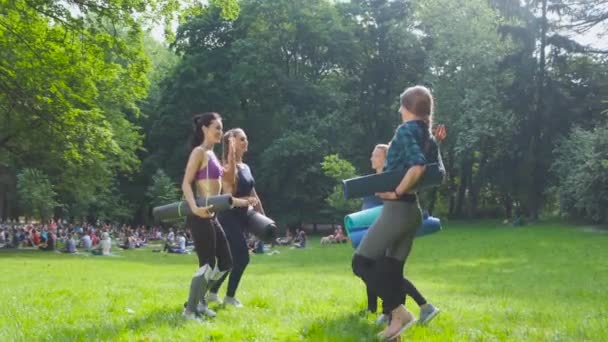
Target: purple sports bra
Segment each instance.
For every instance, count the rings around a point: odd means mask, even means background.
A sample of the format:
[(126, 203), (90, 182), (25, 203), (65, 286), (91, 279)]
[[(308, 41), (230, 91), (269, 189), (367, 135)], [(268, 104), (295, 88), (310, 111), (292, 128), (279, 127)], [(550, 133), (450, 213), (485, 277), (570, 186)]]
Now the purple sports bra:
[(195, 176), (195, 180), (201, 180), (210, 179), (215, 180), (220, 178), (223, 174), (223, 170), (221, 165), (219, 161), (216, 156), (212, 153), (207, 152), (208, 162), (207, 166), (202, 168), (198, 170)]

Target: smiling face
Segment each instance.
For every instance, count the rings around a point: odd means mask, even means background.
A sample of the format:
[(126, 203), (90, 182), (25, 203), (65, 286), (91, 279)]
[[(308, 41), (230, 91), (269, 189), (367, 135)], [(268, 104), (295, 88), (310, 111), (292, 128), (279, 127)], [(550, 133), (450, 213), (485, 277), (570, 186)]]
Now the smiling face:
[(244, 131), (240, 129), (236, 129), (234, 132), (235, 151), (237, 155), (241, 155), (241, 156), (246, 152), (248, 151), (248, 139)]
[(215, 119), (210, 122), (209, 126), (202, 126), (203, 133), (205, 138), (205, 142), (208, 144), (216, 144), (221, 142), (223, 131), (223, 127), (221, 119)]

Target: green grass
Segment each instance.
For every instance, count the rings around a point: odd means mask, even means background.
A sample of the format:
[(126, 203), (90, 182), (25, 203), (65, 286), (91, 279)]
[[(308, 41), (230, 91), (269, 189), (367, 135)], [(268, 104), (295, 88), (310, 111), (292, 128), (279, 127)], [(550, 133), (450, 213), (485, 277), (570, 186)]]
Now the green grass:
[[(366, 300), (363, 284), (351, 274), (350, 261), (353, 250), (349, 245), (319, 246), (317, 237), (306, 250), (280, 249), (278, 256), (254, 255), (237, 294), (246, 307), (242, 309), (218, 309), (218, 318), (201, 323), (183, 321), (180, 315), (188, 290), (190, 278), (196, 267), (195, 256), (152, 253), (150, 249), (122, 251), (115, 257), (58, 254), (24, 250), (0, 251), (0, 341), (70, 340), (87, 341), (106, 340), (161, 341), (195, 340), (206, 341), (370, 341), (380, 329), (373, 324), (373, 316), (361, 317), (356, 313), (365, 307)], [(427, 327), (416, 326), (404, 334), (405, 339), (431, 341), (608, 341), (608, 235), (559, 224), (550, 224), (513, 228), (491, 222), (446, 224), (442, 232), (416, 240), (413, 252), (406, 266), (406, 274), (429, 300), (442, 309), (442, 313)], [(418, 310), (409, 298), (407, 306), (417, 315)]]

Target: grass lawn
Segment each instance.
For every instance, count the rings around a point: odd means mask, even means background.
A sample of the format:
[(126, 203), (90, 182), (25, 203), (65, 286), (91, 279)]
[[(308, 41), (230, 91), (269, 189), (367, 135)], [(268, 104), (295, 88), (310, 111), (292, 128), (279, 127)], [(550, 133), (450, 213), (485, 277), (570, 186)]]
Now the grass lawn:
[[(184, 321), (180, 316), (196, 263), (195, 255), (171, 255), (151, 252), (150, 248), (130, 251), (120, 251), (113, 257), (62, 254), (25, 250), (0, 250), (0, 341), (32, 341), (36, 340), (81, 341), (115, 340), (148, 341), (369, 341), (382, 329), (373, 325), (374, 316), (363, 317), (358, 314), (365, 306), (366, 298), (362, 282), (351, 274), (350, 263), (353, 251), (350, 245), (320, 246), (318, 237), (314, 237), (306, 250), (281, 248), (278, 255), (253, 255), (237, 295), (246, 308), (218, 308), (217, 318), (200, 323)], [(441, 309), (442, 313), (426, 327), (417, 326), (404, 333), (404, 340), (435, 341), (608, 341), (608, 235), (554, 222), (514, 229), (494, 222), (444, 224), (443, 232), (418, 239), (406, 266), (406, 274), (429, 300)], [(409, 297), (406, 305), (417, 315), (419, 310)]]

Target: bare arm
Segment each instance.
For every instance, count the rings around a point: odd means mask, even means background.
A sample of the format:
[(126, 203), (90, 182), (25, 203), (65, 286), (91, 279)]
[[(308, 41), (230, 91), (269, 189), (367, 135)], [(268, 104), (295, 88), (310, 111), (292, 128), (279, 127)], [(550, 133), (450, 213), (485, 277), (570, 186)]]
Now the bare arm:
[(251, 196), (255, 198), (255, 204), (253, 204), (255, 210), (264, 215), (265, 215), (265, 211), (264, 210), (260, 199), (254, 187), (251, 192)]
[(236, 180), (237, 169), (235, 145), (235, 140), (232, 135), (228, 140), (228, 147), (227, 160), (224, 161), (225, 164), (223, 166), (224, 174), (222, 178), (224, 193), (234, 193)]
[(399, 184), (393, 192), (375, 193), (379, 198), (387, 200), (393, 200), (397, 199), (405, 194), (410, 193), (412, 190), (420, 180), (424, 173), (427, 166), (421, 165), (416, 165), (411, 167), (410, 167)]
[(425, 165), (416, 165), (409, 168), (404, 177), (400, 183), (394, 191), (398, 196), (411, 192), (412, 190), (420, 180), (423, 175), (425, 171), (426, 167)]

